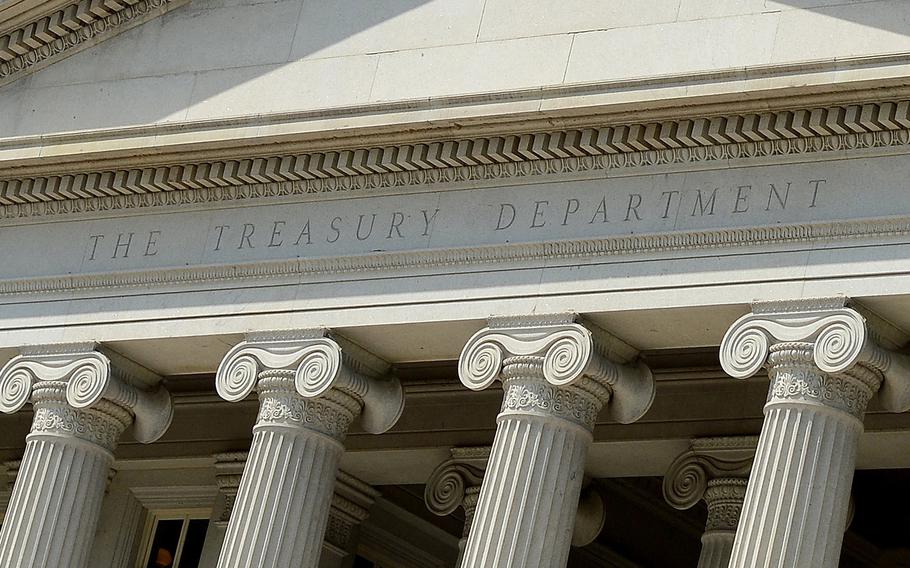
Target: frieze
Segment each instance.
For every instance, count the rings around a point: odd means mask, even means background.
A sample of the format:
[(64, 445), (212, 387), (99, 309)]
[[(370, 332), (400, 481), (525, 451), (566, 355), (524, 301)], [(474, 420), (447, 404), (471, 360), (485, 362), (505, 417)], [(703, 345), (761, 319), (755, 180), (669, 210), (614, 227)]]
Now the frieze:
[(542, 243), (494, 245), (439, 250), (353, 255), (339, 257), (266, 261), (220, 266), (198, 266), (94, 274), (23, 278), (0, 281), (0, 296), (35, 294), (49, 295), (69, 292), (209, 284), (224, 282), (236, 283), (286, 279), (308, 281), (328, 277), (359, 275), (368, 272), (448, 269), (476, 265), (531, 262), (543, 259), (550, 261), (571, 261), (643, 254), (663, 254), (686, 250), (694, 252), (772, 244), (781, 245), (910, 235), (910, 217), (902, 218), (773, 226), (679, 233), (636, 235)]
[[(0, 294), (89, 290), (129, 286), (156, 286), (283, 278), (298, 281), (373, 271), (429, 270), (490, 263), (593, 259), (646, 253), (675, 254), (700, 250), (902, 235), (910, 233), (910, 205), (903, 207), (904, 158), (893, 156), (819, 163), (761, 166), (739, 169), (563, 181), (473, 189), (468, 191), (429, 188), (414, 194), (383, 194), (355, 200), (338, 198), (206, 210), (191, 208), (152, 215), (133, 210), (130, 215), (45, 223), (14, 223), (0, 227), (0, 256), (6, 259)], [(861, 186), (878, 197), (858, 202), (851, 198)], [(50, 249), (54, 262), (34, 262), (34, 258), (46, 258)]]

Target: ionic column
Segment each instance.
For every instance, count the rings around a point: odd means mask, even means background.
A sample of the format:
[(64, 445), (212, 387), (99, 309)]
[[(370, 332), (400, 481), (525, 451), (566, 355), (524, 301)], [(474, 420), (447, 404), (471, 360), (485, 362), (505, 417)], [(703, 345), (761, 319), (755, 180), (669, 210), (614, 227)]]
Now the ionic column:
[(214, 454), (214, 460), (215, 478), (222, 501), (219, 514), (212, 523), (215, 527), (223, 530), (227, 528), (234, 507), (242, 476), (248, 457), (248, 452), (242, 451)]
[(0, 464), (0, 486), (4, 486), (0, 493), (0, 525), (2, 525), (9, 503), (12, 491), (18, 472), (21, 460), (12, 460)]
[(629, 346), (599, 330), (596, 340), (590, 328), (576, 323), (572, 314), (518, 319), (497, 317), (468, 341), (459, 360), (459, 375), (464, 384), (475, 391), (486, 388), (498, 378), (503, 381), (504, 397), (491, 454), (466, 547), (462, 566), (466, 568), (550, 568), (566, 565), (584, 476), (585, 458), (598, 412), (606, 405), (613, 419), (627, 424), (644, 415), (653, 400), (654, 384), (649, 370), (643, 365), (628, 365), (638, 354)]
[(244, 470), (218, 563), (219, 568), (277, 568), (281, 567), (310, 568), (317, 566), (328, 519), (339, 460), (343, 451), (343, 440), (350, 424), (359, 414), (365, 431), (381, 434), (395, 424), (403, 408), (403, 393), (397, 379), (377, 377), (387, 371), (387, 365), (355, 346), (319, 330), (251, 336), (227, 354), (218, 369), (216, 383), (219, 394), (228, 401), (242, 400), (254, 390), (258, 392), (260, 407), (248, 460)]
[[(351, 475), (339, 470), (334, 487), (325, 538), (319, 564), (320, 568), (346, 568), (352, 565), (356, 549), (357, 533), (360, 525), (369, 515), (369, 509), (381, 494), (369, 485)], [(215, 468), (216, 482), (223, 500), (220, 512), (213, 524), (213, 529), (222, 531), (220, 536), (212, 535), (216, 539), (219, 551), (224, 539), (224, 532), (229, 522), (240, 485), (242, 475), (248, 456), (248, 452), (230, 452), (215, 455)]]
[(448, 516), (460, 507), (464, 510), (465, 517), (462, 536), (459, 542), (459, 555), (455, 566), (460, 566), (473, 521), (486, 467), (491, 451), (491, 447), (450, 448), (451, 458), (443, 462), (433, 471), (425, 486), (424, 500), (429, 510), (437, 516)]
[(680, 455), (670, 467), (663, 481), (663, 493), (666, 500), (671, 506), (681, 510), (688, 509), (703, 499), (707, 505), (708, 515), (705, 531), (701, 539), (702, 545), (698, 568), (728, 568), (736, 530), (742, 508), (757, 441), (756, 437), (730, 437), (726, 438), (705, 438), (693, 440), (689, 450)]
[(151, 393), (136, 387), (156, 387), (161, 379), (135, 364), (111, 353), (96, 351), (93, 345), (71, 345), (25, 351), (0, 370), (0, 412), (15, 413), (31, 399), (34, 417), (0, 537), (0, 566), (7, 568), (80, 568), (86, 566), (98, 521), (115, 448), (122, 432), (133, 423), (135, 439), (148, 444), (163, 435), (172, 420), (173, 408), (169, 394), (159, 386)]
[(750, 377), (766, 365), (771, 383), (764, 411), (765, 416), (732, 553), (730, 567), (837, 567), (848, 514), (850, 491), (864, 412), (871, 397), (878, 391), (884, 408), (897, 412), (910, 409), (910, 366), (906, 357), (880, 347), (864, 317), (846, 305), (843, 298), (785, 302), (755, 303), (752, 313), (735, 322), (727, 332), (721, 346), (721, 363), (726, 372), (736, 378)]
[[(461, 506), (465, 515), (462, 537), (459, 541), (459, 555), (455, 566), (460, 566), (471, 527), (491, 449), (491, 447), (455, 447), (450, 449), (451, 458), (441, 463), (430, 476), (425, 487), (425, 503), (430, 511), (439, 516), (448, 516)], [(583, 487), (575, 519), (571, 543), (573, 547), (584, 547), (593, 542), (600, 533), (605, 520), (605, 508), (602, 497), (594, 487)]]
[(339, 470), (332, 499), (326, 536), (323, 543), (323, 552), (319, 564), (321, 568), (350, 568), (353, 564), (356, 552), (359, 527), (369, 517), (369, 509), (381, 494), (369, 485), (349, 474)]

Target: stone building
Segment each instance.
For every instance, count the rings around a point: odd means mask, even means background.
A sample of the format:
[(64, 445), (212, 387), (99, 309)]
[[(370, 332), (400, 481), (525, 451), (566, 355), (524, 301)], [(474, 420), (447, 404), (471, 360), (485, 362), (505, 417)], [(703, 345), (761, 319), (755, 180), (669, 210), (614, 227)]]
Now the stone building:
[(898, 0), (563, 0), (0, 0), (0, 412), (0, 566), (7, 568), (350, 568), (753, 567), (910, 566), (910, 361), (906, 354), (910, 323), (910, 3)]

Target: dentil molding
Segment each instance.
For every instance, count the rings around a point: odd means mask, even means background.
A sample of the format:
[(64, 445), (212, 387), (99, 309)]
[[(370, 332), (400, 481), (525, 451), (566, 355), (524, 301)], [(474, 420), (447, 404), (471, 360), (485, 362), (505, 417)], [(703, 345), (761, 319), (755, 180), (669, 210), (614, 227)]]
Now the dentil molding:
[(166, 165), (0, 179), (0, 218), (11, 219), (147, 208), (181, 206), (337, 193), (345, 194), (419, 188), (439, 184), (466, 184), (677, 165), (726, 164), (733, 160), (815, 155), (876, 148), (906, 151), (910, 145), (910, 101), (883, 101), (861, 104), (726, 115), (648, 123), (636, 123), (510, 135), (506, 135), (295, 154), (283, 154)]
[(65, 1), (54, 0), (45, 3), (51, 5), (36, 19), (19, 22), (10, 29), (7, 22), (0, 21), (0, 30), (5, 30), (0, 37), (0, 85), (11, 82), (48, 65), (147, 21), (189, 1), (189, 0), (96, 0)]

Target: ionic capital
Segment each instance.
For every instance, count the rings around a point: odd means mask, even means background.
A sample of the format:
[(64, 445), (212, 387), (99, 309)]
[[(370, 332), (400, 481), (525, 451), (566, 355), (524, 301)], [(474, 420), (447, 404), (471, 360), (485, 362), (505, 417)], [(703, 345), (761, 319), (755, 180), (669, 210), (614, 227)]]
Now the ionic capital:
[[(469, 448), (451, 448), (451, 458), (441, 463), (432, 473), (425, 486), (424, 500), (429, 510), (439, 516), (449, 515), (461, 506), (465, 509), (468, 517), (472, 516), (490, 454), (491, 447), (473, 447)], [(469, 532), (469, 523), (466, 523), (465, 534)]]
[[(346, 408), (351, 411), (348, 421), (359, 413), (364, 430), (373, 433), (384, 433), (396, 423), (403, 409), (404, 400), (401, 385), (395, 377), (383, 376), (389, 367), (375, 357), (353, 344), (319, 329), (258, 334), (252, 335), (229, 351), (220, 364), (216, 376), (216, 388), (221, 397), (229, 401), (243, 400), (255, 389), (283, 395), (270, 411), (274, 418), (281, 418), (280, 414), (292, 422), (305, 418), (306, 409), (295, 409), (295, 404), (286, 395), (298, 395), (304, 399), (325, 399), (334, 402), (333, 409)], [(345, 424), (331, 430), (347, 429)]]
[[(693, 440), (689, 449), (674, 460), (663, 479), (663, 495), (668, 504), (679, 510), (689, 509), (703, 498), (706, 502), (726, 496), (733, 497), (738, 493), (737, 487), (742, 487), (742, 497), (744, 497), (745, 485), (749, 477), (758, 441), (757, 437), (751, 436), (735, 437), (703, 438)], [(739, 499), (740, 507), (743, 499)]]
[(223, 499), (221, 510), (218, 517), (212, 524), (224, 528), (228, 525), (234, 506), (249, 452), (227, 452), (214, 455), (214, 464), (216, 484)]
[[(543, 379), (539, 384), (513, 396), (511, 402), (518, 405), (539, 401), (550, 407), (581, 404), (590, 408), (575, 418), (584, 423), (591, 422), (591, 413), (596, 414), (605, 403), (612, 418), (622, 423), (634, 422), (646, 412), (653, 401), (654, 383), (650, 370), (642, 363), (633, 363), (637, 355), (635, 350), (620, 340), (589, 324), (581, 325), (573, 313), (521, 318), (490, 318), (488, 326), (475, 334), (466, 344), (459, 359), (459, 375), (463, 384), (473, 390), (482, 390), (498, 379), (504, 380), (523, 376)], [(507, 393), (506, 404), (511, 401)]]
[(766, 365), (811, 365), (821, 373), (832, 376), (831, 381), (819, 376), (807, 377), (805, 389), (797, 385), (784, 386), (785, 390), (799, 389), (809, 394), (819, 391), (825, 400), (831, 399), (844, 410), (861, 418), (867, 401), (878, 388), (882, 405), (890, 412), (902, 412), (910, 409), (910, 358), (880, 345), (873, 328), (858, 310), (847, 306), (846, 297), (754, 303), (752, 312), (736, 321), (728, 330), (721, 344), (720, 361), (725, 372), (735, 378), (745, 378), (753, 375)]
[(329, 544), (343, 550), (351, 549), (352, 543), (352, 538), (357, 527), (369, 517), (369, 510), (375, 501), (381, 494), (370, 485), (348, 473), (339, 470), (336, 479), (331, 505), (325, 540)]
[(159, 385), (161, 378), (135, 363), (112, 352), (98, 348), (93, 344), (77, 344), (27, 348), (0, 369), (0, 412), (15, 413), (31, 400), (36, 408), (32, 427), (32, 433), (49, 432), (73, 436), (94, 442), (112, 451), (122, 431), (132, 422), (134, 426), (134, 438), (143, 443), (150, 443), (161, 437), (169, 426), (173, 416), (173, 406), (169, 392)]

